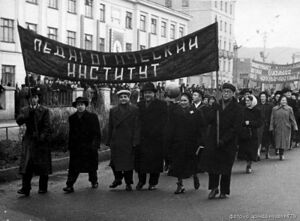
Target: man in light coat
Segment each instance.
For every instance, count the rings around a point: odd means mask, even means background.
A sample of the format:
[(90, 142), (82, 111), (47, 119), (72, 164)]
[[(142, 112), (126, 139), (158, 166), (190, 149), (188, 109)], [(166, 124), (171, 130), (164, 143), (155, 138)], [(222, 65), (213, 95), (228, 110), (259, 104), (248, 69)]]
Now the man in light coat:
[(138, 112), (138, 108), (134, 105), (130, 103), (130, 90), (121, 90), (117, 92), (119, 100), (119, 104), (110, 110), (109, 121), (109, 126), (107, 146), (109, 146), (111, 150), (111, 158), (110, 165), (114, 174), (114, 182), (108, 187), (115, 188), (122, 184), (122, 179), (124, 178), (126, 185), (125, 191), (132, 191), (133, 178), (134, 160), (134, 152), (139, 143), (139, 131)]

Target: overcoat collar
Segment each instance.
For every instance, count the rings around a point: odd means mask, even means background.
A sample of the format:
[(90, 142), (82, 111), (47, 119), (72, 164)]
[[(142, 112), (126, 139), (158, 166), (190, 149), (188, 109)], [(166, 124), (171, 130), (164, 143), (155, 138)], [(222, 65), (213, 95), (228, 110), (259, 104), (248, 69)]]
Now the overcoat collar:
[(127, 111), (122, 113), (121, 108), (119, 104), (114, 110), (113, 108), (114, 115), (113, 115), (116, 121), (117, 126), (119, 124), (130, 116), (132, 112), (133, 108), (133, 107), (130, 103), (127, 107)]

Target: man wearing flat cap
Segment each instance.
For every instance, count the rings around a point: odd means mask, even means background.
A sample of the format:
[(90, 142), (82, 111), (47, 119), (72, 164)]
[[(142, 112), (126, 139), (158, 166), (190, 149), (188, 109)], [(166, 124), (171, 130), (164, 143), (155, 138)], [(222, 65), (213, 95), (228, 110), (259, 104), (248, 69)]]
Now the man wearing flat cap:
[(139, 181), (136, 187), (137, 190), (141, 190), (146, 183), (147, 174), (150, 174), (148, 190), (155, 190), (159, 180), (160, 173), (163, 172), (163, 166), (164, 150), (163, 146), (164, 142), (164, 134), (165, 126), (167, 119), (167, 106), (166, 102), (156, 99), (155, 93), (157, 91), (153, 83), (147, 81), (142, 88), (141, 92), (144, 98), (141, 102), (138, 103), (139, 110), (139, 114), (141, 129), (141, 142), (136, 152), (137, 154), (136, 166), (136, 170), (138, 173)]
[(29, 196), (31, 188), (31, 180), (34, 174), (39, 175), (39, 189), (38, 193), (43, 194), (47, 192), (48, 184), (48, 174), (52, 173), (51, 162), (51, 152), (49, 144), (50, 131), (50, 117), (49, 110), (41, 105), (39, 103), (40, 94), (38, 88), (31, 88), (28, 95), (25, 97), (28, 99), (29, 105), (21, 109), (20, 115), (18, 116), (16, 120), (19, 126), (25, 124), (26, 124), (26, 131), (22, 141), (22, 149), (20, 163), (20, 171), (19, 171), (22, 175), (22, 187), (17, 193), (27, 196)]
[(99, 120), (96, 114), (87, 111), (86, 109), (89, 104), (88, 98), (83, 97), (79, 97), (71, 104), (78, 110), (69, 117), (69, 140), (68, 147), (70, 155), (68, 175), (66, 186), (63, 190), (67, 193), (75, 192), (73, 186), (77, 179), (80, 173), (88, 173), (92, 188), (98, 188), (97, 168), (98, 170), (98, 150), (100, 147), (101, 137)]
[(123, 177), (124, 178), (126, 185), (125, 191), (132, 191), (133, 177), (134, 162), (134, 157), (135, 150), (139, 143), (139, 129), (138, 112), (138, 108), (134, 105), (130, 103), (130, 94), (131, 94), (129, 90), (121, 90), (117, 92), (119, 104), (110, 110), (109, 119), (109, 125), (107, 145), (111, 150), (111, 158), (110, 165), (112, 169), (114, 176), (114, 182), (108, 187), (115, 188), (122, 184)]
[[(202, 153), (200, 163), (203, 170), (209, 173), (209, 188), (211, 191), (208, 197), (210, 199), (215, 198), (220, 191), (219, 199), (226, 198), (230, 193), (230, 183), (232, 167), (234, 162), (237, 149), (236, 141), (238, 132), (242, 122), (240, 105), (239, 105), (234, 97), (235, 87), (229, 83), (224, 83), (222, 89), (222, 97), (217, 105), (212, 108), (208, 117), (207, 115), (207, 122), (210, 126), (210, 129), (207, 141), (207, 146)], [(217, 141), (217, 114), (219, 114), (219, 138)]]

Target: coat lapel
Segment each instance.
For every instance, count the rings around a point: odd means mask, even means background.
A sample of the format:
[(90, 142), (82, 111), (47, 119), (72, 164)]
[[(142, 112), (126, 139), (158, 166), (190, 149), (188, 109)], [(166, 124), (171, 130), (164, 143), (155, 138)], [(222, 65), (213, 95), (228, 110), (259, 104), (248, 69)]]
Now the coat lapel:
[(130, 105), (129, 104), (128, 110), (124, 113), (123, 114), (118, 106), (115, 110), (114, 118), (115, 118), (116, 127), (117, 126), (130, 116), (132, 112), (132, 109)]

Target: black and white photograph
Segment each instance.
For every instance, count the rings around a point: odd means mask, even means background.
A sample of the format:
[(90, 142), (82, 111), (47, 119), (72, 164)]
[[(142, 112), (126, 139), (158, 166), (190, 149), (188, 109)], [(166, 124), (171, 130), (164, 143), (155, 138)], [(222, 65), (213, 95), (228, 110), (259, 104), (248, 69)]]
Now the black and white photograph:
[(0, 221), (239, 221), (300, 221), (300, 130), (300, 12), (300, 0), (0, 0)]

